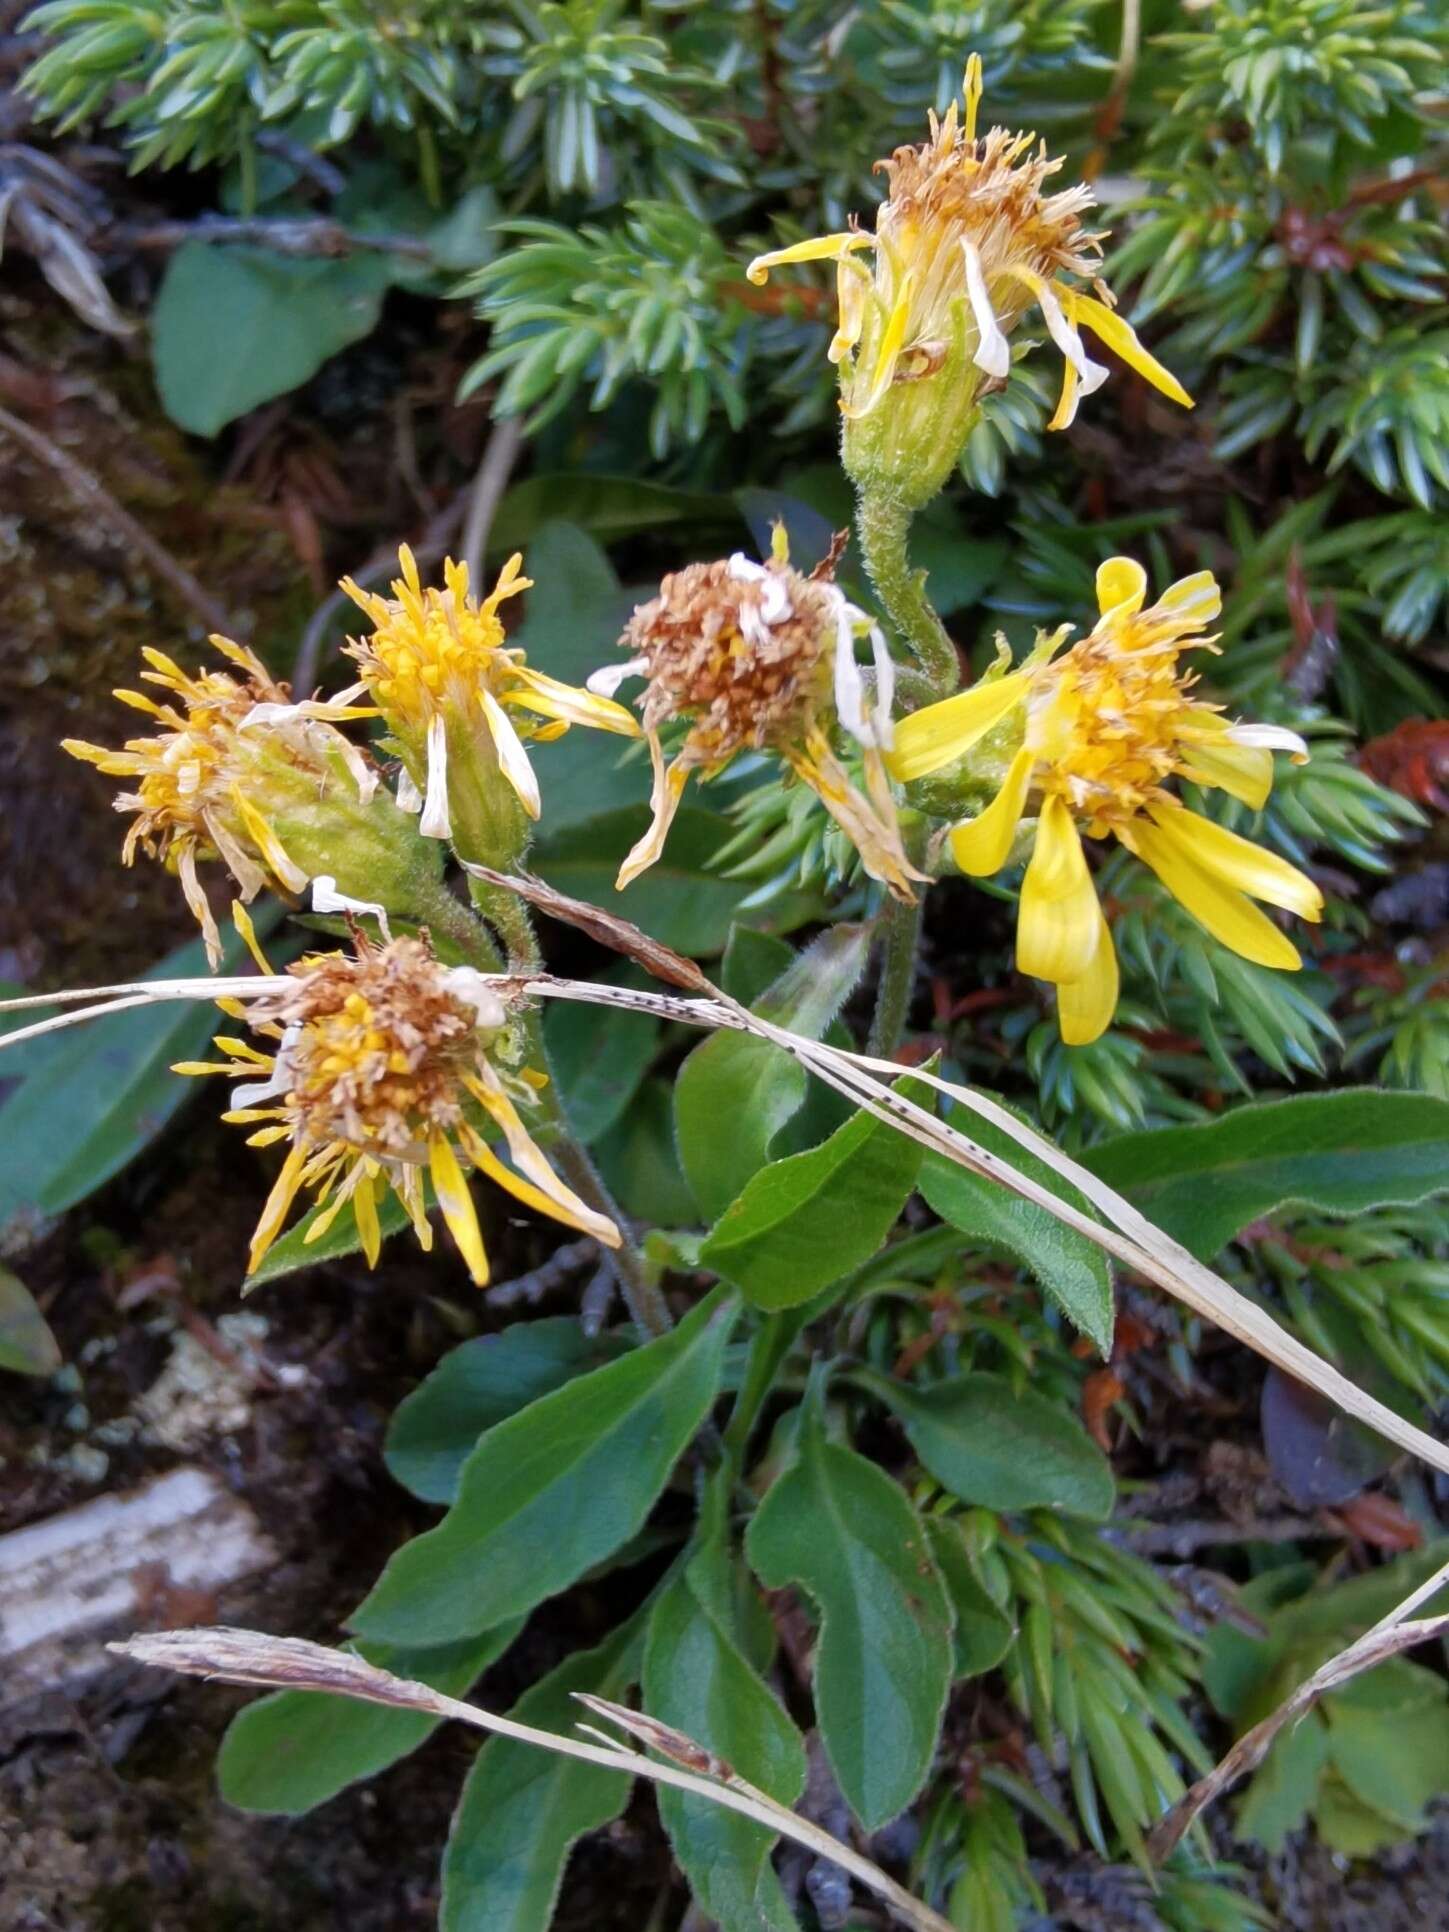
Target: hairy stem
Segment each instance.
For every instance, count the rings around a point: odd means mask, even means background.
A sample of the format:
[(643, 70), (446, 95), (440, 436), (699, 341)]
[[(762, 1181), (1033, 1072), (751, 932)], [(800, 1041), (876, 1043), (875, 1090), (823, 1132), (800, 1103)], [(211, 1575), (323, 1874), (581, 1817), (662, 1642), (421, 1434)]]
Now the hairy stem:
[(888, 1059), (899, 1045), (905, 1030), (916, 976), (923, 906), (919, 900), (909, 903), (892, 900), (881, 918), (883, 952), (868, 1045), (870, 1055)]
[(911, 569), (907, 542), (913, 511), (885, 494), (865, 491), (858, 497), (857, 527), (866, 568), (889, 617), (912, 652), (935, 697), (945, 697), (961, 685), (960, 666), (953, 643), (924, 592), (925, 573)]

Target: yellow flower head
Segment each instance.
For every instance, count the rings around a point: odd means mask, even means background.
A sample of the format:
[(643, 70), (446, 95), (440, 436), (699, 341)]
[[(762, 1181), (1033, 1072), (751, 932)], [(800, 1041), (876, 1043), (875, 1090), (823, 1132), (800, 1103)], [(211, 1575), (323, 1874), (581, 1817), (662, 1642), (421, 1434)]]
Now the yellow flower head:
[[(401, 574), (388, 598), (365, 590), (348, 578), (341, 587), (372, 621), (375, 634), (348, 646), (367, 688), (399, 743), (406, 770), (398, 802), (421, 814), (421, 831), (435, 838), (453, 838), (455, 816), (468, 779), (499, 771), (529, 819), (540, 815), (540, 796), (523, 741), (556, 739), (574, 722), (636, 737), (639, 728), (626, 709), (532, 670), (521, 649), (507, 647), (498, 609), (505, 600), (530, 588), (517, 553), (507, 561), (492, 591), (480, 604), (471, 592), (467, 564), (446, 560), (443, 590), (422, 587), (412, 550), (400, 547)], [(470, 851), (466, 856), (493, 859), (498, 854)], [(450, 803), (450, 759), (455, 770)]]
[[(472, 969), (443, 967), (420, 940), (403, 938), (375, 947), (359, 934), (356, 954), (309, 955), (290, 969), (291, 986), (253, 1001), (247, 1017), (254, 1031), (275, 1043), (268, 1052), (228, 1035), (217, 1037), (221, 1063), (181, 1063), (175, 1071), (238, 1079), (225, 1120), (254, 1127), (250, 1145), (291, 1144), (256, 1228), (248, 1262), (252, 1273), (282, 1229), (298, 1191), (311, 1191), (320, 1209), (307, 1228), (306, 1242), (319, 1238), (345, 1210), (352, 1215), (368, 1262), (375, 1265), (382, 1242), (378, 1206), (390, 1190), (402, 1201), (424, 1250), (431, 1247), (424, 1174), (475, 1283), (486, 1284), (489, 1266), (462, 1163), (478, 1169), (529, 1206), (615, 1247), (621, 1238), (613, 1222), (591, 1210), (554, 1173), (525, 1126), (515, 1101), (531, 1098), (539, 1076), (504, 1072), (495, 1053), (508, 1021), (499, 996)], [(486, 1122), (500, 1133), (514, 1165), (506, 1165), (483, 1137)]]
[(1274, 749), (1287, 749), (1299, 763), (1308, 756), (1302, 739), (1281, 727), (1231, 724), (1216, 707), (1193, 697), (1194, 677), (1177, 666), (1181, 651), (1212, 644), (1202, 633), (1222, 608), (1218, 586), (1209, 571), (1180, 580), (1145, 610), (1146, 578), (1140, 564), (1115, 557), (1097, 571), (1100, 620), (1091, 634), (1060, 656), (1053, 655), (1066, 632), (1047, 642), (1023, 668), (928, 707), (899, 723), (890, 767), (905, 782), (950, 765), (995, 730), (1020, 722), (1019, 746), (989, 807), (950, 833), (951, 850), (962, 872), (991, 876), (1010, 862), (1029, 801), (1039, 813), (1022, 892), (1017, 943), (1018, 969), (1056, 984), (1063, 1039), (1077, 1045), (1096, 1039), (1112, 1019), (1119, 989), (1115, 954), (1079, 837), (1114, 837), (1149, 866), (1189, 912), (1221, 942), (1256, 964), (1297, 969), (1298, 951), (1254, 900), (1318, 920), (1323, 897), (1311, 880), (1280, 858), (1190, 810), (1167, 788), (1173, 778), (1224, 791), (1259, 810), (1272, 790)]
[[(744, 749), (765, 749), (780, 757), (818, 796), (855, 845), (868, 872), (904, 899), (913, 897), (910, 880), (921, 877), (906, 858), (881, 757), (890, 740), (894, 670), (881, 633), (831, 582), (835, 554), (808, 576), (790, 567), (783, 527), (777, 526), (773, 557), (763, 565), (740, 554), (666, 575), (655, 598), (636, 609), (621, 639), (628, 661), (593, 674), (589, 688), (610, 693), (632, 675), (649, 679), (640, 702), (654, 771), (651, 827), (623, 862), (616, 884), (622, 889), (659, 857), (690, 772), (713, 777)], [(861, 747), (867, 792), (854, 786), (827, 733), (833, 720)], [(868, 699), (855, 652), (857, 634), (869, 636), (876, 672), (874, 695)], [(675, 720), (688, 722), (683, 744), (666, 766), (659, 729)]]
[(841, 408), (847, 420), (847, 467), (853, 441), (873, 449), (876, 435), (851, 430), (879, 411), (889, 396), (906, 415), (922, 461), (935, 473), (928, 449), (946, 450), (945, 466), (958, 454), (985, 377), (999, 387), (1011, 370), (1008, 336), (1027, 311), (1035, 309), (1064, 359), (1063, 386), (1051, 429), (1068, 427), (1081, 397), (1101, 386), (1109, 372), (1088, 357), (1079, 331), (1086, 326), (1172, 400), (1191, 408), (1191, 399), (1176, 378), (1149, 354), (1113, 308), (1113, 297), (1097, 275), (1102, 237), (1081, 225), (1095, 198), (1084, 183), (1050, 194), (1046, 186), (1064, 164), (1031, 135), (995, 128), (981, 138), (976, 131), (983, 71), (975, 54), (966, 67), (963, 117), (953, 102), (943, 121), (931, 113), (929, 139), (877, 163), (890, 189), (877, 211), (874, 236), (856, 227), (760, 255), (749, 264), (747, 278), (759, 285), (781, 264), (827, 259), (837, 262), (838, 326), (828, 354), (841, 368)]
[(188, 904), (201, 925), (212, 966), (220, 960), (220, 936), (196, 871), (198, 860), (221, 856), (248, 902), (266, 884), (301, 893), (313, 873), (286, 844), (325, 795), (366, 808), (378, 784), (370, 761), (335, 728), (338, 722), (372, 715), (370, 708), (353, 706), (361, 684), (329, 701), (292, 702), (288, 686), (274, 681), (252, 651), (218, 636), (210, 641), (244, 676), (213, 670), (190, 675), (159, 650), (146, 648), (142, 680), (160, 691), (161, 698), (122, 688), (114, 696), (154, 720), (159, 729), (113, 750), (68, 738), (62, 748), (108, 774), (135, 780), (135, 788), (115, 797), (116, 810), (133, 815), (123, 846), (123, 863), (132, 864), (139, 848), (179, 875)]

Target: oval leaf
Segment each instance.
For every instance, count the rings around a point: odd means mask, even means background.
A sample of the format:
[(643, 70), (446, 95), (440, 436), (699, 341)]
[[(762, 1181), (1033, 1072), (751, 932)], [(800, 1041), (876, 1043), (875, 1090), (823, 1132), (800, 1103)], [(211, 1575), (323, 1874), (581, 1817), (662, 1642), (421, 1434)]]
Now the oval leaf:
[(384, 1458), (393, 1477), (421, 1499), (450, 1505), (455, 1498), (463, 1465), (485, 1432), (534, 1401), (617, 1358), (632, 1346), (632, 1337), (612, 1334), (589, 1337), (575, 1317), (557, 1317), (515, 1324), (499, 1334), (470, 1340), (451, 1351), (394, 1413), (386, 1438)]
[(397, 1551), (350, 1623), (365, 1638), (439, 1645), (498, 1625), (570, 1585), (636, 1534), (717, 1395), (724, 1349), (735, 1322), (736, 1305), (716, 1291), (673, 1332), (544, 1396), (486, 1433), (463, 1468), (456, 1502), (438, 1526)]
[(854, 1377), (896, 1413), (924, 1467), (960, 1500), (1002, 1510), (1051, 1507), (1093, 1520), (1103, 1520), (1111, 1511), (1115, 1489), (1109, 1463), (1078, 1422), (1057, 1403), (1028, 1390), (1016, 1391), (1004, 1378), (987, 1373), (965, 1374), (922, 1389), (864, 1369)]
[(1249, 1223), (1290, 1203), (1344, 1216), (1384, 1205), (1413, 1204), (1449, 1188), (1449, 1103), (1422, 1094), (1361, 1089), (1336, 1093), (1303, 1095), (1241, 1106), (1211, 1122), (1119, 1136), (1083, 1154), (1082, 1162), (1200, 1259), (1210, 1260)]
[[(460, 1797), (444, 1860), (440, 1932), (547, 1932), (570, 1849), (580, 1836), (618, 1817), (629, 1797), (630, 1777), (506, 1738), (494, 1738), (480, 1750)], [(590, 1693), (618, 1702), (625, 1699), (638, 1677), (643, 1620), (637, 1617), (592, 1651), (576, 1653), (527, 1692), (510, 1714), (521, 1723), (574, 1736), (580, 1711), (574, 1693)]]
[[(921, 1162), (921, 1147), (892, 1126), (861, 1110), (818, 1147), (770, 1164), (757, 1174), (709, 1233), (700, 1251), (699, 1262), (737, 1284), (753, 1304), (772, 1311), (798, 1305), (869, 1259), (881, 1246), (912, 1191)], [(920, 1098), (920, 1083), (905, 1080), (899, 1089)]]
[(772, 1486), (750, 1525), (746, 1546), (751, 1566), (768, 1588), (802, 1585), (819, 1608), (820, 1633), (815, 1662), (815, 1701), (823, 1743), (842, 1792), (866, 1829), (876, 1830), (898, 1815), (918, 1792), (931, 1766), (953, 1669), (950, 1605), (921, 1521), (898, 1485), (857, 1452), (827, 1441), (813, 1402), (802, 1420), (797, 1458)]
[[(804, 1067), (777, 1046), (754, 1035), (721, 1031), (694, 1047), (679, 1071), (674, 1096), (676, 1138), (683, 1169), (703, 1213), (712, 1220), (720, 1216), (767, 1160), (772, 1141), (805, 1102), (809, 1081)], [(788, 966), (753, 1004), (761, 1016), (814, 1040), (832, 1020), (860, 977), (869, 949), (870, 931), (862, 926), (834, 926)]]

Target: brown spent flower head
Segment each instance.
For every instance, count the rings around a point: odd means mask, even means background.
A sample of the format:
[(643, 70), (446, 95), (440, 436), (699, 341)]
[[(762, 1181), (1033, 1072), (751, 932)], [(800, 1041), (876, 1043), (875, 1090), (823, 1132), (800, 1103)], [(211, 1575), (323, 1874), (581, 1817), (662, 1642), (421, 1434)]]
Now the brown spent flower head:
[[(324, 795), (356, 807), (369, 807), (379, 780), (371, 762), (334, 727), (340, 722), (374, 715), (370, 707), (354, 705), (360, 684), (332, 699), (293, 703), (288, 685), (274, 680), (252, 650), (215, 635), (210, 642), (243, 676), (213, 669), (190, 675), (160, 650), (145, 648), (142, 680), (160, 690), (161, 699), (124, 688), (113, 693), (121, 702), (153, 719), (159, 729), (113, 750), (70, 738), (63, 749), (110, 775), (134, 779), (136, 788), (116, 795), (115, 810), (133, 815), (121, 853), (128, 866), (142, 850), (179, 876), (188, 903), (200, 924), (212, 966), (220, 960), (221, 939), (196, 870), (198, 861), (220, 856), (248, 902), (268, 883), (290, 893), (302, 893), (316, 873), (287, 843), (300, 837), (305, 845)], [(346, 852), (325, 855), (335, 870), (346, 868)]]
[[(878, 627), (846, 600), (831, 578), (843, 539), (808, 577), (790, 566), (783, 526), (777, 526), (771, 559), (763, 565), (743, 556), (688, 566), (663, 578), (658, 596), (636, 609), (620, 640), (629, 658), (590, 677), (589, 689), (609, 695), (629, 676), (649, 679), (640, 703), (654, 771), (652, 826), (625, 860), (616, 883), (622, 888), (657, 859), (691, 771), (709, 779), (743, 750), (770, 750), (811, 787), (854, 842), (869, 873), (907, 900), (918, 874), (906, 859), (881, 755), (890, 744), (894, 667)], [(868, 796), (857, 789), (830, 743), (829, 728), (835, 722), (861, 747)], [(862, 631), (870, 640), (876, 673), (876, 690), (869, 705), (854, 645)], [(660, 729), (677, 720), (688, 724), (683, 744), (666, 767)]]
[[(375, 1263), (382, 1242), (378, 1203), (391, 1190), (402, 1201), (424, 1250), (432, 1245), (423, 1184), (426, 1172), (449, 1229), (476, 1282), (487, 1282), (488, 1266), (479, 1224), (458, 1155), (531, 1207), (616, 1246), (620, 1237), (612, 1222), (588, 1207), (554, 1173), (519, 1115), (545, 1079), (527, 1069), (511, 1073), (501, 1050), (509, 1016), (496, 991), (472, 968), (443, 966), (421, 939), (399, 938), (377, 947), (358, 932), (355, 953), (312, 954), (289, 968), (289, 983), (252, 1001), (247, 1017), (252, 1030), (276, 1043), (269, 1053), (226, 1035), (216, 1039), (223, 1061), (180, 1064), (175, 1071), (241, 1078), (225, 1120), (254, 1127), (251, 1145), (290, 1141), (290, 1151), (256, 1227), (248, 1268), (254, 1272), (283, 1226), (299, 1189), (314, 1192), (318, 1207), (304, 1240), (318, 1240), (345, 1208), (352, 1213), (368, 1262)], [(479, 1130), (489, 1120), (500, 1131), (514, 1165), (506, 1166)]]

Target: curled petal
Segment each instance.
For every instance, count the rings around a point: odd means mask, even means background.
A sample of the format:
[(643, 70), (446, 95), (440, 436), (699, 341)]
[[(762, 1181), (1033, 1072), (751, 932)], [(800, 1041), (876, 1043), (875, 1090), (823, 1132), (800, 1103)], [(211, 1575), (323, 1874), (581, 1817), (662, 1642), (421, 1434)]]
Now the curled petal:
[(391, 934), (386, 908), (380, 902), (370, 902), (351, 897), (339, 891), (334, 877), (330, 875), (319, 875), (312, 880), (311, 895), (312, 911), (322, 914), (348, 913), (373, 916), (377, 921), (384, 939), (390, 942)]
[(912, 882), (925, 879), (905, 853), (880, 753), (868, 745), (865, 751), (866, 773), (872, 796), (868, 798), (852, 784), (846, 769), (832, 751), (822, 733), (813, 732), (804, 749), (788, 757), (793, 770), (812, 789), (859, 854), (867, 873), (888, 887), (894, 897), (908, 904), (916, 899)]
[(1118, 556), (1107, 560), (1098, 567), (1096, 574), (1096, 591), (1100, 613), (1105, 617), (1110, 613), (1125, 616), (1133, 615), (1141, 609), (1147, 592), (1147, 573), (1139, 562), (1124, 556)]
[(842, 413), (854, 419), (867, 415), (876, 407), (893, 381), (898, 361), (905, 344), (909, 325), (916, 278), (915, 269), (909, 269), (902, 279), (897, 297), (881, 337), (874, 374), (864, 403), (858, 408), (842, 404)]
[(1009, 345), (992, 307), (978, 249), (970, 239), (962, 239), (967, 291), (979, 338), (978, 347), (972, 359), (976, 366), (995, 378), (1004, 378), (1010, 373), (1011, 359)]
[(771, 268), (794, 263), (840, 258), (855, 250), (873, 245), (871, 236), (851, 231), (813, 238), (755, 257), (746, 268), (746, 279), (755, 286), (766, 284)]
[[(599, 692), (591, 681), (588, 689), (580, 689), (527, 667), (519, 667), (520, 685), (504, 694), (504, 702), (511, 707), (524, 709), (571, 724), (579, 724), (631, 737), (640, 736), (640, 727), (633, 715), (623, 706), (613, 702), (608, 694)], [(610, 667), (627, 676), (630, 668)]]
[(1288, 751), (1296, 765), (1309, 762), (1309, 748), (1302, 736), (1288, 728), (1269, 724), (1249, 724), (1230, 725), (1226, 735), (1233, 744), (1250, 748)]
[(647, 733), (653, 771), (651, 802), (652, 821), (649, 829), (625, 857), (616, 880), (616, 890), (621, 890), (659, 858), (688, 776), (688, 769), (677, 761), (666, 769), (662, 748), (656, 733)]
[(631, 677), (646, 675), (649, 663), (644, 657), (636, 656), (620, 664), (605, 666), (593, 672), (586, 680), (586, 689), (602, 698), (611, 699), (621, 684)]
[(976, 818), (953, 827), (948, 841), (958, 869), (972, 877), (989, 877), (1006, 865), (1025, 806), (1036, 755), (1024, 747), (1015, 757), (1002, 786), (990, 805)]

